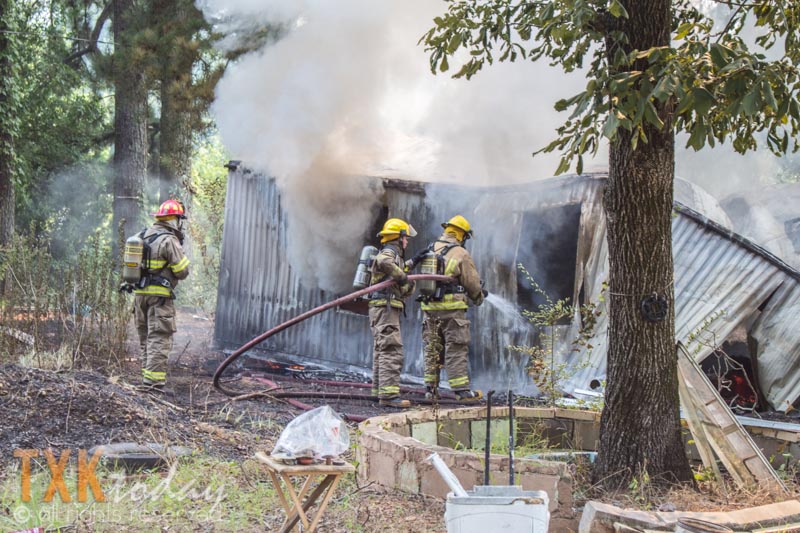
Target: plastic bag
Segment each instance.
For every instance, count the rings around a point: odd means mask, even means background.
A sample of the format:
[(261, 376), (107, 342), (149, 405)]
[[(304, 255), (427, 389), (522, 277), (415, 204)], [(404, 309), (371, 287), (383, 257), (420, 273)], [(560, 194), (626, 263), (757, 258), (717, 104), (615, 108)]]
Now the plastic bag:
[(343, 453), (348, 449), (350, 444), (349, 433), (346, 423), (330, 406), (321, 406), (298, 416), (288, 424), (281, 434), (272, 452), (272, 456), (291, 457), (312, 457), (319, 459), (329, 456), (335, 457)]

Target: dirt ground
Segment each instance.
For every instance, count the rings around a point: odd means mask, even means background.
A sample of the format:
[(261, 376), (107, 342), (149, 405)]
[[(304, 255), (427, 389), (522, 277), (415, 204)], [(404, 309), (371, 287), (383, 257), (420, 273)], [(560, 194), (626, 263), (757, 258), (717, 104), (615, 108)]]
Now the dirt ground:
[[(212, 388), (212, 374), (226, 354), (213, 350), (213, 320), (184, 310), (179, 312), (177, 333), (168, 371), (168, 382), (175, 395), (155, 395), (138, 392), (134, 386), (140, 382), (139, 350), (132, 324), (123, 368), (108, 375), (87, 371), (57, 372), (12, 365), (0, 366), (0, 483), (19, 473), (19, 462), (11, 452), (19, 448), (85, 449), (99, 444), (124, 442), (151, 443), (185, 446), (220, 461), (252, 465), (256, 451), (269, 452), (287, 423), (303, 412), (293, 401), (313, 406), (328, 405), (356, 420), (391, 411), (368, 399), (369, 384), (341, 388), (332, 381), (357, 381), (357, 376), (303, 369), (249, 364), (244, 371), (227, 371), (223, 379), (224, 386), (246, 395), (271, 390), (263, 395), (233, 399)], [(354, 480), (340, 488), (337, 501), (345, 503), (330, 506), (319, 532), (363, 531), (436, 533), (445, 531), (443, 501), (384, 490), (373, 485), (361, 486)], [(696, 491), (690, 490), (654, 498), (685, 509), (731, 509), (752, 505), (752, 496), (744, 495), (736, 502), (710, 495), (700, 497)], [(250, 531), (273, 531), (280, 523), (282, 511), (276, 504), (264, 509)], [(350, 421), (351, 441), (357, 439), (356, 421)], [(351, 450), (344, 455), (351, 463), (355, 459)], [(177, 531), (167, 522), (164, 531)]]
[[(285, 425), (304, 411), (282, 400), (262, 397), (233, 400), (212, 388), (212, 374), (224, 354), (212, 350), (213, 321), (187, 311), (179, 311), (177, 332), (168, 370), (168, 382), (175, 395), (142, 394), (133, 387), (140, 382), (140, 365), (134, 331), (130, 336), (127, 358), (121, 373), (108, 376), (86, 371), (56, 372), (11, 365), (0, 366), (0, 447), (2, 451), (0, 481), (20, 463), (11, 453), (16, 448), (51, 448), (56, 452), (66, 449), (90, 448), (99, 444), (123, 442), (154, 443), (186, 446), (226, 461), (243, 462), (252, 459), (256, 451), (270, 451)], [(359, 513), (362, 531), (390, 531), (429, 532), (444, 531), (444, 503), (436, 500), (380, 490), (368, 486), (355, 488), (352, 494), (343, 495)], [(354, 394), (369, 394), (369, 388), (334, 389), (315, 380), (301, 379), (299, 374), (271, 376), (254, 371), (223, 380), (226, 386), (244, 393), (262, 391), (274, 386), (264, 380), (269, 377), (286, 392), (330, 392), (332, 397), (297, 399), (313, 406), (329, 404), (338, 412), (361, 417), (373, 416), (384, 411), (374, 401), (342, 398)], [(352, 513), (346, 516), (333, 507), (327, 511), (320, 531), (351, 531), (345, 524), (353, 521)], [(269, 531), (271, 527), (255, 524), (253, 531)], [(356, 422), (350, 422), (352, 440), (356, 438)], [(354, 460), (352, 450), (345, 454), (345, 459)], [(282, 512), (278, 509), (272, 509), (276, 517)]]

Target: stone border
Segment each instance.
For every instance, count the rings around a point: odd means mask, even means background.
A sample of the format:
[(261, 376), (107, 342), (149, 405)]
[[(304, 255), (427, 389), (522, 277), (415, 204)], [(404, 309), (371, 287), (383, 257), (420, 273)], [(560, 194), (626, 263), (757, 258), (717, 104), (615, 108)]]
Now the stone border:
[[(484, 448), (486, 406), (439, 410), (438, 422), (431, 409), (401, 412), (368, 419), (359, 425), (359, 445), (356, 450), (358, 465), (357, 475), (361, 481), (374, 483), (390, 489), (444, 499), (450, 490), (437, 471), (424, 459), (437, 452), (467, 490), (483, 483), (484, 455), (454, 450), (454, 443), (468, 443), (471, 449)], [(577, 531), (580, 518), (580, 531), (614, 532), (614, 523), (656, 530), (673, 530), (678, 517), (689, 516), (726, 525), (738, 530), (795, 522), (800, 531), (800, 501), (794, 500), (726, 513), (693, 513), (689, 512), (651, 513), (627, 510), (596, 502), (589, 502), (579, 518), (574, 510), (572, 498), (572, 480), (566, 464), (558, 462), (542, 461), (516, 457), (514, 462), (515, 482), (526, 490), (543, 490), (548, 493), (551, 531)], [(515, 407), (515, 442), (519, 443), (532, 433), (534, 419), (541, 437), (575, 450), (594, 451), (598, 446), (600, 413), (572, 409)], [(761, 448), (772, 453), (797, 452), (800, 447), (800, 433), (748, 427)], [(508, 456), (492, 454), (490, 458), (490, 484), (508, 485)], [(508, 435), (508, 406), (492, 407), (492, 435)], [(687, 453), (697, 455), (693, 445), (687, 443)]]
[[(445, 499), (450, 490), (437, 471), (424, 459), (437, 452), (467, 490), (484, 483), (484, 455), (453, 450), (453, 442), (468, 443), (470, 448), (483, 448), (485, 442), (486, 406), (479, 407), (439, 410), (438, 423), (432, 410), (415, 410), (371, 418), (359, 424), (359, 445), (356, 451), (359, 479), (364, 482), (372, 482), (391, 489)], [(545, 430), (542, 436), (556, 442), (560, 441), (572, 449), (595, 450), (599, 436), (600, 413), (567, 409), (515, 407), (515, 442), (521, 442), (532, 433), (534, 422)], [(525, 490), (544, 490), (548, 493), (551, 526), (560, 530), (576, 530), (577, 522), (572, 499), (572, 479), (565, 463), (514, 457), (515, 483)], [(509, 461), (506, 455), (492, 454), (490, 458), (490, 484), (508, 485)], [(508, 435), (508, 407), (492, 407), (492, 435)]]

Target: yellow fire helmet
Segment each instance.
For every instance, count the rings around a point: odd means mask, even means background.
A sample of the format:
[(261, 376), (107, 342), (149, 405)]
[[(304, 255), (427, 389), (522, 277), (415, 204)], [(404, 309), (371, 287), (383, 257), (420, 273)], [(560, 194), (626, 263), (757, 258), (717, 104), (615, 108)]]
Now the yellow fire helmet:
[(470, 223), (461, 215), (456, 215), (447, 221), (441, 224), (442, 228), (447, 228), (448, 226), (452, 226), (461, 230), (466, 234), (468, 238), (473, 237), (473, 232), (471, 228)]
[(385, 243), (398, 238), (402, 236), (415, 237), (417, 234), (416, 230), (410, 224), (399, 218), (390, 218), (385, 223), (381, 231), (376, 235), (381, 238), (381, 243)]

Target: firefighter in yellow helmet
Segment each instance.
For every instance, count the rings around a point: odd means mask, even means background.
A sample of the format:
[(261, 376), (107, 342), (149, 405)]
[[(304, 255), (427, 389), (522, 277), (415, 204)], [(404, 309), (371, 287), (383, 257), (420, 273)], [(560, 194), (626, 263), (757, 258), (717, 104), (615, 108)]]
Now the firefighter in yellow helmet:
[(142, 386), (143, 390), (163, 392), (167, 375), (167, 360), (173, 344), (173, 336), (176, 330), (175, 291), (179, 280), (185, 279), (189, 274), (189, 260), (184, 254), (182, 247), (184, 237), (183, 228), (183, 221), (186, 217), (183, 204), (177, 200), (168, 200), (162, 203), (158, 211), (152, 214), (157, 221), (139, 235), (150, 249), (149, 258), (145, 258), (146, 274), (147, 278), (142, 287), (135, 290), (134, 309), (135, 320), (142, 353)]
[(449, 384), (459, 400), (479, 400), (482, 396), (481, 390), (471, 390), (468, 367), (468, 346), (470, 339), (470, 323), (465, 316), (469, 299), (477, 306), (483, 304), (485, 293), (482, 288), (480, 277), (470, 254), (463, 246), (472, 235), (472, 229), (468, 221), (461, 215), (456, 215), (442, 225), (444, 233), (428, 247), (439, 259), (441, 274), (455, 278), (454, 284), (438, 283), (434, 295), (421, 301), (421, 307), (424, 313), (423, 332), (425, 363), (424, 381), (426, 385), (428, 398), (437, 398), (441, 368), (445, 369)]
[(406, 264), (404, 257), (409, 238), (416, 236), (417, 232), (410, 224), (400, 218), (389, 218), (377, 235), (380, 239), (381, 249), (371, 266), (371, 282), (374, 284), (391, 279), (397, 282), (386, 290), (370, 294), (369, 305), (370, 325), (374, 340), (373, 349), (373, 388), (378, 395), (380, 404), (400, 408), (409, 407), (411, 402), (400, 398), (400, 376), (403, 364), (403, 348), (400, 327), (400, 315), (404, 308), (404, 300), (414, 292), (414, 284), (407, 279)]

